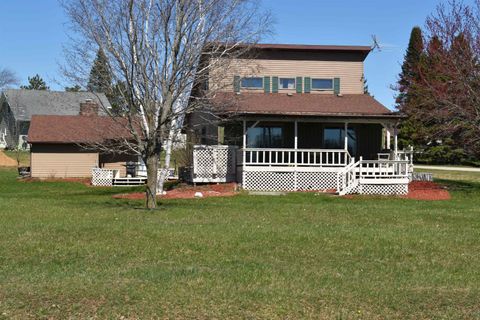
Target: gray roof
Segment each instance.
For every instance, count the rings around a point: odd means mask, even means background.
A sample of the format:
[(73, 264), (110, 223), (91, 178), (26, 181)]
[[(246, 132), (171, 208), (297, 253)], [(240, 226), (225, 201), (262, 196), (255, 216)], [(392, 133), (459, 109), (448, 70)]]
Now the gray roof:
[[(80, 110), (80, 103), (85, 102), (85, 100), (90, 99), (99, 104), (101, 110), (109, 109), (111, 106), (104, 93), (82, 92), (68, 92), (56, 91), (34, 90), (12, 89), (7, 89), (3, 92), (9, 105), (17, 120), (26, 121), (30, 121), (32, 115), (78, 115)], [(105, 113), (103, 110), (99, 113)]]

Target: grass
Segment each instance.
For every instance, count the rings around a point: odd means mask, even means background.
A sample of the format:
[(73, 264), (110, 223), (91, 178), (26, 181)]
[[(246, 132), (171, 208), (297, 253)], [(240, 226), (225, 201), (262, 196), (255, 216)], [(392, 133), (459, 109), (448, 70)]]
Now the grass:
[(475, 182), (480, 183), (480, 172), (476, 172), (456, 171), (452, 170), (452, 171), (439, 170), (421, 169), (416, 168), (415, 171), (422, 172), (428, 172), (433, 173), (433, 177), (436, 179), (443, 180), (463, 181), (470, 182)]
[(451, 201), (432, 202), (376, 197), (348, 199), (310, 193), (300, 193), (277, 197), (241, 195), (237, 197), (163, 201), (163, 209), (150, 212), (138, 208), (143, 204), (138, 201), (112, 199), (111, 195), (126, 189), (87, 187), (78, 183), (55, 182), (18, 182), (14, 170), (0, 169), (0, 318), (197, 318), (251, 318), (390, 319), (480, 319), (480, 183), (448, 181), (453, 197)]

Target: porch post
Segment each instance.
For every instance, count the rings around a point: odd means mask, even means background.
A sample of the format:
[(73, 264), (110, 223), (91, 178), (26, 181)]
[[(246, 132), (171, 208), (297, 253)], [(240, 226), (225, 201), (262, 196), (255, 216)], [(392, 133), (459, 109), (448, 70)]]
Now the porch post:
[(298, 147), (298, 123), (296, 119), (294, 122), (294, 149), (297, 149)]
[(398, 132), (397, 125), (395, 125), (394, 128), (394, 148), (395, 158), (397, 157), (398, 149), (398, 136), (397, 138)]
[(298, 189), (298, 180), (297, 165), (297, 161), (298, 137), (298, 123), (297, 119), (295, 119), (294, 126), (294, 132), (295, 136), (293, 142), (293, 147), (295, 150), (293, 153), (294, 160), (293, 160), (295, 164), (295, 169), (293, 172), (293, 188), (296, 192)]
[(391, 146), (391, 136), (390, 131), (387, 127), (385, 128), (386, 134), (386, 149), (390, 150)]
[(345, 122), (344, 127), (344, 149), (347, 150), (348, 150), (348, 122)]
[(242, 153), (242, 179), (241, 184), (242, 182), (242, 188), (245, 189), (246, 181), (245, 183), (246, 172), (245, 174), (246, 160), (246, 150), (245, 150), (247, 142), (247, 137), (246, 120), (243, 120), (243, 141), (242, 146), (243, 144)]
[(243, 149), (247, 148), (246, 147), (247, 130), (246, 125), (246, 120), (243, 120)]

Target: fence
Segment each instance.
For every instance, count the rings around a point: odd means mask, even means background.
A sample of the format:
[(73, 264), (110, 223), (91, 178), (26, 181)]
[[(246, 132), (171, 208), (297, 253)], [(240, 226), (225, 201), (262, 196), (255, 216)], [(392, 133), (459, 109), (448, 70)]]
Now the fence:
[(191, 182), (198, 183), (227, 182), (231, 182), (236, 180), (236, 153), (237, 147), (233, 146), (229, 146), (217, 145), (213, 146), (201, 145), (195, 145), (193, 149), (193, 172), (191, 172), (189, 179)]

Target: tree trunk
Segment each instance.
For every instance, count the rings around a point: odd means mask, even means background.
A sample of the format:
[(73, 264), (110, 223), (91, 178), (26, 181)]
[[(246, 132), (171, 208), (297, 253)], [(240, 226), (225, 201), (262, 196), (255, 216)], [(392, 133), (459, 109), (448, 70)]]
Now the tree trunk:
[(164, 188), (164, 183), (167, 178), (168, 174), (168, 170), (170, 166), (171, 154), (172, 150), (172, 146), (175, 132), (174, 129), (170, 129), (169, 132), (168, 138), (165, 145), (165, 159), (161, 167), (163, 168), (157, 182), (158, 183), (157, 188), (157, 193), (159, 194), (163, 194)]
[(146, 207), (149, 209), (154, 209), (157, 207), (156, 196), (157, 182), (158, 166), (159, 158), (157, 154), (149, 154), (145, 162), (147, 170), (147, 176), (146, 199)]

